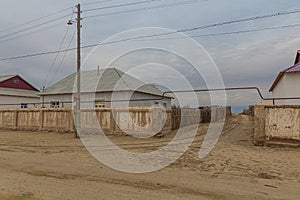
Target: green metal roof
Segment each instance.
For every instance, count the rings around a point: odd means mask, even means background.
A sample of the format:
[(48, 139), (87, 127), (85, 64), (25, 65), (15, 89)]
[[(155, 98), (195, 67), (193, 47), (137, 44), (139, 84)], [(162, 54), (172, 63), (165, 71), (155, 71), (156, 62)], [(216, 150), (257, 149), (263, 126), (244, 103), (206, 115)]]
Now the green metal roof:
[[(81, 93), (100, 92), (125, 91), (136, 91), (153, 95), (162, 96), (163, 92), (151, 84), (147, 84), (115, 68), (106, 68), (108, 69), (93, 70), (85, 71), (81, 71)], [(41, 95), (67, 94), (76, 93), (76, 73), (73, 73), (65, 78), (46, 89)]]

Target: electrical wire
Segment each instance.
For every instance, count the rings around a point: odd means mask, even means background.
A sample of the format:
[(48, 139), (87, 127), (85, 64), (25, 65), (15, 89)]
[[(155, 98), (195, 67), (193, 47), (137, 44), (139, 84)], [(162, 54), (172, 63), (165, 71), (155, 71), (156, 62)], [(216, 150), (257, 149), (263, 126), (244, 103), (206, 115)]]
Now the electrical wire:
[(52, 22), (57, 21), (61, 19), (63, 19), (67, 17), (69, 17), (73, 14), (68, 14), (66, 15), (65, 15), (55, 18), (39, 24), (28, 27), (14, 32), (1, 36), (0, 35), (0, 39), (1, 39), (12, 36), (13, 35), (26, 31), (39, 27)]
[(12, 60), (24, 58), (33, 57), (45, 55), (53, 54), (62, 52), (75, 50), (78, 48), (68, 48), (70, 49), (59, 50), (61, 51), (57, 50), (44, 52), (38, 53), (30, 54), (19, 56), (17, 56), (5, 58), (0, 59), (0, 61)]
[(274, 27), (270, 27), (254, 29), (250, 29), (237, 31), (227, 32), (218, 33), (204, 34), (200, 35), (184, 36), (165, 38), (160, 38), (144, 40), (135, 40), (138, 41), (153, 41), (166, 40), (179, 39), (196, 38), (207, 37), (220, 36), (236, 34), (248, 33), (255, 32), (271, 30), (274, 30), (286, 28), (300, 27), (300, 24), (292, 24), (290, 25), (278, 26)]
[(83, 10), (83, 12), (88, 12), (92, 11), (101, 10), (115, 8), (124, 7), (128, 6), (137, 5), (149, 3), (160, 1), (164, 1), (162, 0), (147, 0), (145, 1), (141, 1), (128, 3), (124, 4), (120, 4), (108, 6), (96, 8), (94, 8)]
[(86, 19), (89, 18), (93, 18), (107, 16), (119, 14), (129, 13), (143, 11), (147, 10), (160, 9), (169, 7), (185, 5), (190, 4), (203, 2), (210, 1), (208, 0), (188, 0), (190, 1), (176, 2), (178, 3), (165, 4), (153, 6), (141, 8), (138, 8), (129, 10), (113, 12), (100, 14), (87, 16), (83, 17)]
[(0, 43), (2, 43), (13, 40), (28, 36), (29, 35), (30, 35), (40, 32), (50, 29), (57, 26), (61, 25), (61, 23), (56, 23), (56, 24), (49, 26), (46, 27), (35, 31), (30, 31), (32, 32), (26, 33), (21, 35), (6, 39), (7, 40), (0, 40)]
[(39, 21), (46, 18), (50, 17), (63, 12), (73, 8), (74, 7), (70, 7), (66, 8), (62, 10), (49, 14), (45, 16), (40, 17), (36, 19), (30, 21), (17, 25), (13, 26), (3, 30), (0, 30), (0, 33), (8, 31), (21, 27), (25, 25), (30, 24), (34, 22)]
[[(267, 15), (253, 17), (241, 19), (234, 20), (218, 23), (207, 25), (196, 27), (185, 29), (178, 30), (174, 32), (170, 32), (155, 34), (140, 36), (131, 38), (127, 38), (103, 43), (88, 45), (80, 47), (82, 48), (89, 48), (97, 46), (111, 44), (115, 43), (122, 42), (139, 39), (161, 36), (174, 34), (178, 32), (188, 32), (198, 30), (215, 27), (226, 25), (243, 22), (250, 21), (251, 21), (279, 16), (292, 14), (299, 13), (300, 11), (300, 10), (294, 10), (292, 11), (280, 12)], [(26, 55), (9, 57), (0, 59), (0, 61), (11, 60), (25, 58), (38, 56), (57, 53), (62, 52), (76, 50), (76, 48), (68, 48), (70, 49), (66, 49), (58, 51), (50, 51), (31, 54)]]
[[(61, 60), (57, 68), (56, 69), (52, 78), (47, 85), (46, 88), (50, 87), (48, 86), (52, 84), (59, 70), (63, 64), (63, 63), (68, 52), (69, 51), (65, 51)], [(73, 34), (69, 43), (67, 47), (67, 48), (71, 48), (70, 47), (75, 37), (76, 31), (76, 29), (73, 33)]]
[(197, 30), (209, 28), (226, 25), (232, 24), (249, 21), (253, 21), (261, 19), (270, 18), (278, 16), (288, 15), (298, 13), (300, 12), (300, 10), (298, 9), (296, 10), (281, 12), (270, 14), (260, 16), (252, 17), (241, 19), (234, 20), (218, 23), (207, 25), (191, 28), (179, 30), (178, 32), (185, 32)]
[[(46, 78), (44, 79), (43, 86), (44, 86), (49, 77), (56, 62), (58, 58), (59, 52), (58, 52), (55, 57), (48, 71)], [(67, 26), (66, 31), (64, 35), (60, 45), (58, 51), (61, 51), (65, 42), (67, 36), (70, 28), (70, 26)], [(72, 20), (74, 16), (74, 9), (73, 11), (73, 15), (72, 13), (71, 20)]]
[(109, 2), (114, 1), (116, 0), (102, 0), (100, 1), (96, 1), (88, 3), (84, 3), (81, 5), (91, 5), (96, 4)]
[[(58, 58), (59, 54), (59, 53), (60, 52), (57, 52), (55, 57), (48, 71), (46, 78), (44, 79), (43, 86), (44, 86), (49, 77), (56, 62)], [(64, 43), (70, 27), (68, 26), (65, 33), (63, 38), (59, 47), (59, 50), (57, 51), (60, 51), (62, 48)]]

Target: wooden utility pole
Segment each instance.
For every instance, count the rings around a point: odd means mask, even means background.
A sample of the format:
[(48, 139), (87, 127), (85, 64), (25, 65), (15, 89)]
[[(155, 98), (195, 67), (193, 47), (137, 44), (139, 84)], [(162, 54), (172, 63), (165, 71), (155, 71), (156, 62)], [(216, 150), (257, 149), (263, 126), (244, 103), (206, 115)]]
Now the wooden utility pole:
[(81, 8), (79, 3), (77, 6), (77, 85), (76, 104), (76, 109), (75, 113), (76, 127), (74, 137), (77, 138), (79, 137), (79, 134), (81, 130), (81, 122), (80, 103), (80, 91), (80, 78), (81, 58)]

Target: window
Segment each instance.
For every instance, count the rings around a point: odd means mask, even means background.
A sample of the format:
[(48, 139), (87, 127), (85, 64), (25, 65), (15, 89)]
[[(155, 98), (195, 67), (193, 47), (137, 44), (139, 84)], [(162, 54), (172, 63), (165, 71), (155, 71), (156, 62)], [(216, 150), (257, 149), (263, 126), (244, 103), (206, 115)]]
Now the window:
[(50, 102), (50, 107), (53, 108), (59, 108), (59, 101), (54, 101)]
[(28, 104), (26, 104), (22, 103), (21, 106), (21, 108), (28, 108)]
[(95, 108), (101, 108), (105, 107), (105, 100), (103, 99), (101, 100), (96, 100), (95, 103)]
[(154, 104), (155, 106), (159, 106), (159, 102), (157, 101), (155, 101)]
[(13, 81), (16, 85), (17, 83), (18, 85), (19, 81), (18, 79), (14, 79)]
[(163, 103), (163, 107), (166, 108), (167, 107), (167, 103)]

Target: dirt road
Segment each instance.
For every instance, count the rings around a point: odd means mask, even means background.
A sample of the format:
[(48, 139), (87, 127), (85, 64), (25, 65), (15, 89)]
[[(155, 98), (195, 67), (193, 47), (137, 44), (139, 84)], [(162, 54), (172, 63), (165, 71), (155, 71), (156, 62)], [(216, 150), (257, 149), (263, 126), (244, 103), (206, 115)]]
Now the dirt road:
[[(156, 172), (144, 174), (129, 174), (116, 171), (109, 168), (99, 162), (89, 154), (78, 139), (74, 139), (72, 134), (48, 133), (42, 132), (0, 131), (0, 199), (9, 200), (25, 199), (40, 200), (62, 199), (60, 200), (120, 199), (229, 199), (299, 199), (300, 193), (300, 149), (254, 147), (251, 142), (253, 123), (252, 117), (235, 115), (228, 119), (219, 142), (211, 153), (204, 159), (198, 159), (199, 149), (203, 140), (208, 124), (203, 124), (199, 126), (198, 134), (188, 151), (178, 160), (166, 168)], [(110, 139), (119, 146), (130, 151), (152, 151), (164, 145), (173, 137), (175, 133), (171, 133), (161, 138), (151, 138), (142, 140), (124, 136), (111, 136)]]

